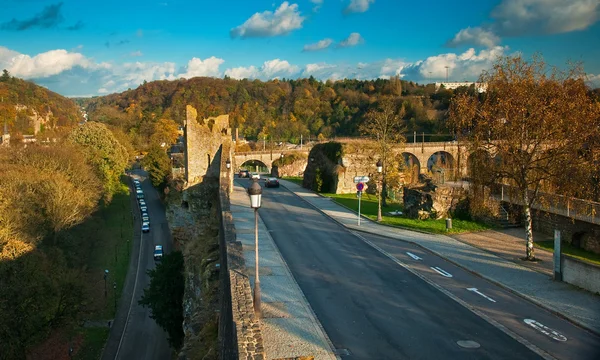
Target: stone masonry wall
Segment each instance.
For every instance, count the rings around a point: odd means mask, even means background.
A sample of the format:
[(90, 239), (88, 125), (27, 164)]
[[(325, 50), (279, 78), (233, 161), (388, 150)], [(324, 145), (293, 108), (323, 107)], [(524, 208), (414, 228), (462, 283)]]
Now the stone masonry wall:
[(221, 221), (220, 242), (220, 247), (222, 263), (221, 268), (221, 308), (219, 326), (220, 359), (224, 360), (243, 359), (264, 359), (265, 355), (261, 329), (259, 320), (254, 314), (251, 288), (248, 276), (245, 273), (245, 264), (241, 242), (237, 241), (234, 222), (230, 209), (230, 195), (232, 187), (233, 168), (228, 171), (225, 164), (226, 159), (231, 157), (231, 140), (225, 140), (220, 152), (220, 178), (219, 201)]
[(229, 127), (229, 119), (228, 115), (223, 115), (216, 117), (210, 117), (203, 120), (198, 120), (197, 110), (189, 104), (186, 109), (185, 134), (184, 132), (186, 150), (184, 159), (185, 165), (185, 178), (188, 186), (201, 182), (203, 177), (208, 175), (218, 177), (218, 170), (211, 172), (209, 170), (214, 160), (215, 155), (222, 143), (224, 138), (231, 138), (231, 130)]

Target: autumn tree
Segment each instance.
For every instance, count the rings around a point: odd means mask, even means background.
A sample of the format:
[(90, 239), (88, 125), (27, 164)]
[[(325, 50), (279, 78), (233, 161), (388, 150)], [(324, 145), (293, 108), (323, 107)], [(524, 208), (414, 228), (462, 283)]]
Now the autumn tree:
[[(574, 193), (584, 184), (590, 184), (584, 179), (571, 177), (582, 169), (593, 168), (586, 150), (597, 139), (599, 107), (588, 95), (583, 73), (579, 67), (573, 67), (565, 72), (554, 68), (550, 70), (541, 57), (536, 56), (529, 62), (519, 56), (499, 58), (491, 71), (482, 74), (480, 82), (487, 83), (487, 92), (481, 95), (465, 93), (455, 97), (452, 101), (450, 111), (450, 124), (460, 137), (467, 138), (471, 153), (485, 151), (496, 161), (477, 161), (473, 163), (474, 181), (482, 185), (505, 183), (514, 187), (523, 210), (527, 240), (526, 260), (535, 260), (533, 242), (531, 209), (534, 204), (540, 201), (540, 193), (546, 187), (564, 194)], [(571, 175), (570, 181), (563, 181), (565, 173)]]
[(154, 129), (153, 133), (150, 138), (151, 144), (156, 144), (160, 145), (164, 143), (168, 146), (177, 142), (178, 136), (178, 125), (175, 121), (168, 119), (161, 119), (154, 124)]
[(403, 134), (405, 130), (404, 124), (402, 119), (404, 115), (404, 106), (398, 106), (391, 98), (386, 98), (380, 102), (376, 108), (371, 110), (366, 114), (364, 122), (360, 125), (359, 130), (361, 134), (369, 136), (376, 142), (377, 154), (383, 165), (382, 180), (382, 188), (379, 194), (379, 200), (377, 221), (381, 221), (381, 193), (385, 194), (386, 180), (386, 173), (388, 173), (390, 164), (392, 163), (390, 156), (392, 157), (391, 148), (405, 142), (405, 138)]

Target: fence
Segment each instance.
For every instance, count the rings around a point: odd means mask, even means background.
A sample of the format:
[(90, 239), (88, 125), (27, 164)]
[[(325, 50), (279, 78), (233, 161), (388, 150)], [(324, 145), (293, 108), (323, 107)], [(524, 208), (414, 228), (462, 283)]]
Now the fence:
[[(554, 194), (544, 193), (538, 193), (538, 198), (531, 208), (548, 212), (595, 224), (600, 224), (600, 203), (591, 201)], [(492, 194), (499, 198), (501, 201), (505, 201), (520, 205), (523, 205), (523, 201), (516, 187), (503, 184), (499, 184), (492, 189)], [(530, 198), (533, 194), (533, 190), (529, 190)]]

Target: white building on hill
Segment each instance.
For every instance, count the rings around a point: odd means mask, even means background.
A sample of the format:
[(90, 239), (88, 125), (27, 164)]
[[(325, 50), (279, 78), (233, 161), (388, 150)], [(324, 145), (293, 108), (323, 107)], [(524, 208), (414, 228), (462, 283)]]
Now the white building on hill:
[(451, 89), (453, 90), (459, 87), (460, 87), (464, 86), (469, 87), (473, 84), (477, 90), (481, 93), (486, 91), (487, 89), (487, 84), (485, 83), (471, 82), (440, 82), (442, 83), (435, 82), (436, 90), (437, 91), (440, 89), (442, 85), (447, 89)]

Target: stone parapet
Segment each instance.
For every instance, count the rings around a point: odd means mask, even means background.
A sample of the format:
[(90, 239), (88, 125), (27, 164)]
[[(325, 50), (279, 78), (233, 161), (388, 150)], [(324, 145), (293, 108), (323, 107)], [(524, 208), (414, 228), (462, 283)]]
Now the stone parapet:
[(220, 281), (221, 306), (219, 324), (219, 341), (220, 359), (224, 360), (243, 359), (265, 359), (260, 320), (254, 315), (252, 293), (249, 279), (245, 272), (245, 264), (241, 242), (237, 241), (234, 223), (230, 208), (230, 195), (232, 187), (233, 168), (227, 170), (225, 161), (231, 156), (231, 140), (225, 140), (222, 145), (220, 153), (220, 178), (219, 201), (221, 221), (220, 236), (221, 268)]

